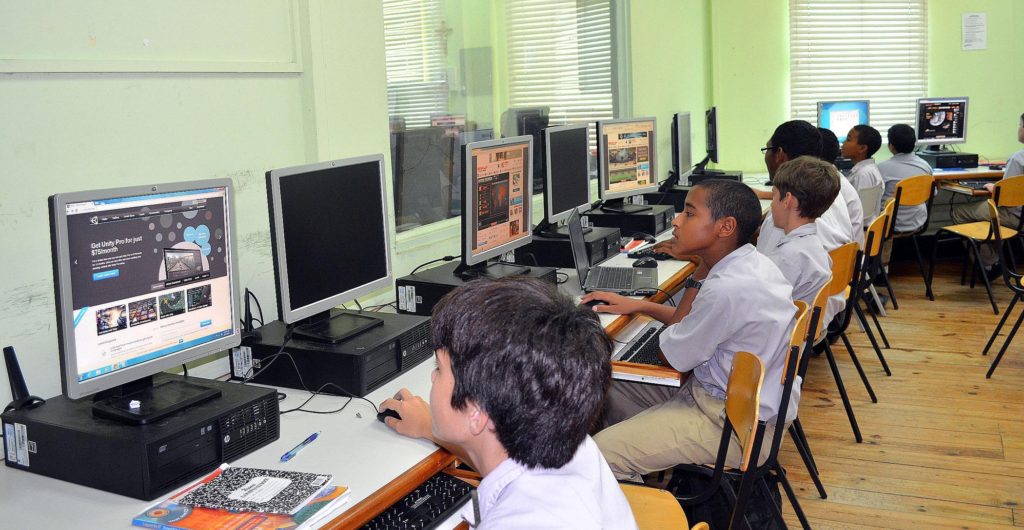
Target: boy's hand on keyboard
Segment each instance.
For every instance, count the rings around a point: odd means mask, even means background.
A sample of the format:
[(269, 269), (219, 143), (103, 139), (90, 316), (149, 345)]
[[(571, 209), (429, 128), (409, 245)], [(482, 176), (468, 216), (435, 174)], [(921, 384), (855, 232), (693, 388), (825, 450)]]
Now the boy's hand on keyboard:
[(402, 388), (394, 397), (385, 400), (378, 406), (378, 411), (389, 409), (396, 411), (402, 420), (389, 417), (385, 419), (385, 424), (400, 434), (414, 438), (421, 438), (433, 440), (432, 417), (428, 403), (420, 397), (412, 394), (408, 389)]
[(585, 295), (581, 298), (581, 303), (586, 303), (595, 300), (605, 301), (605, 305), (595, 305), (591, 308), (596, 312), (602, 312), (616, 314), (629, 314), (637, 312), (641, 309), (641, 301), (628, 298), (617, 294), (605, 292), (592, 292)]
[(668, 254), (674, 259), (699, 263), (699, 257), (692, 255), (686, 255), (678, 254), (673, 251), (673, 246), (674, 238), (672, 239), (664, 240), (657, 243), (652, 247), (652, 252), (660, 252)]
[(991, 182), (984, 184), (984, 189), (988, 191), (990, 193), (994, 193), (994, 186), (995, 184)]

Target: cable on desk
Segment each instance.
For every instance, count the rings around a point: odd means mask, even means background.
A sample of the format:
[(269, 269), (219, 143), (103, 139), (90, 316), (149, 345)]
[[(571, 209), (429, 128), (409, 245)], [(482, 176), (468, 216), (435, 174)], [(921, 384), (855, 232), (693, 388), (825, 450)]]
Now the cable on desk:
[(569, 277), (567, 273), (556, 271), (556, 285), (560, 285), (565, 283), (568, 281)]
[(367, 311), (378, 312), (385, 307), (394, 307), (397, 311), (397, 303), (394, 301), (386, 303), (367, 306), (364, 309)]
[(443, 261), (447, 262), (451, 261), (460, 257), (461, 256), (444, 256), (444, 257), (432, 260), (426, 262), (421, 264), (413, 269), (410, 275), (414, 274), (423, 267), (430, 264)]
[(667, 299), (667, 303), (672, 307), (676, 307), (676, 303), (673, 299), (671, 294), (664, 290), (659, 288), (654, 288), (654, 290), (655, 290), (662, 293), (666, 295)]
[(363, 307), (361, 305), (358, 300), (353, 300), (357, 306), (357, 307), (359, 311), (363, 311)]
[[(289, 328), (283, 338), (282, 343), (277, 352), (267, 358), (269, 361), (264, 366), (254, 373), (252, 365), (249, 369), (250, 375), (243, 376), (241, 384), (246, 384), (261, 373), (270, 367), (277, 359), (280, 355), (285, 354), (284, 349), (290, 340), (292, 332), (292, 328)], [(301, 373), (298, 373), (299, 380), (305, 390), (305, 384), (302, 382)], [(297, 365), (295, 370), (298, 372)]]

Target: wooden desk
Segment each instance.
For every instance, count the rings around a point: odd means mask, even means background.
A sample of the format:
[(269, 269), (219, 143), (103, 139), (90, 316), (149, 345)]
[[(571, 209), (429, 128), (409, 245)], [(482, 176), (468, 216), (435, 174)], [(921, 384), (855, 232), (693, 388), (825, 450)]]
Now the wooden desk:
[(980, 179), (999, 179), (1004, 175), (1002, 170), (995, 171), (987, 168), (977, 167), (979, 168), (971, 168), (960, 170), (946, 170), (938, 169), (934, 170), (933, 176), (937, 182)]

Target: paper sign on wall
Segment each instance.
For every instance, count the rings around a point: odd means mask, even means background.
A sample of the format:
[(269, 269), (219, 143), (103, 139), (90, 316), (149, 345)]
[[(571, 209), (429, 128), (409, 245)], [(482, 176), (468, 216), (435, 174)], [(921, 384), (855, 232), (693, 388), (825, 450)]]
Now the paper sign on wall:
[(983, 50), (987, 49), (987, 17), (986, 13), (962, 13), (962, 50), (966, 51), (971, 50)]

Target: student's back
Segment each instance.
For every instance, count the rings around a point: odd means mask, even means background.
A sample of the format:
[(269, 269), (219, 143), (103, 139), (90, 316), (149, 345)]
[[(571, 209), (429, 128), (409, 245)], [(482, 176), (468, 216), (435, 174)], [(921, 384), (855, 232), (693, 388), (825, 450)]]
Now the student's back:
[[(897, 184), (906, 178), (925, 174), (929, 175), (933, 174), (933, 170), (929, 164), (913, 152), (916, 141), (916, 134), (911, 126), (904, 124), (896, 124), (889, 128), (887, 135), (889, 143), (888, 148), (893, 155), (890, 159), (878, 164), (878, 169), (883, 179), (885, 188), (882, 198), (882, 204), (894, 197)], [(907, 232), (915, 230), (923, 225), (927, 217), (927, 204), (921, 204), (912, 206), (900, 206), (897, 216), (895, 230), (899, 232)]]

